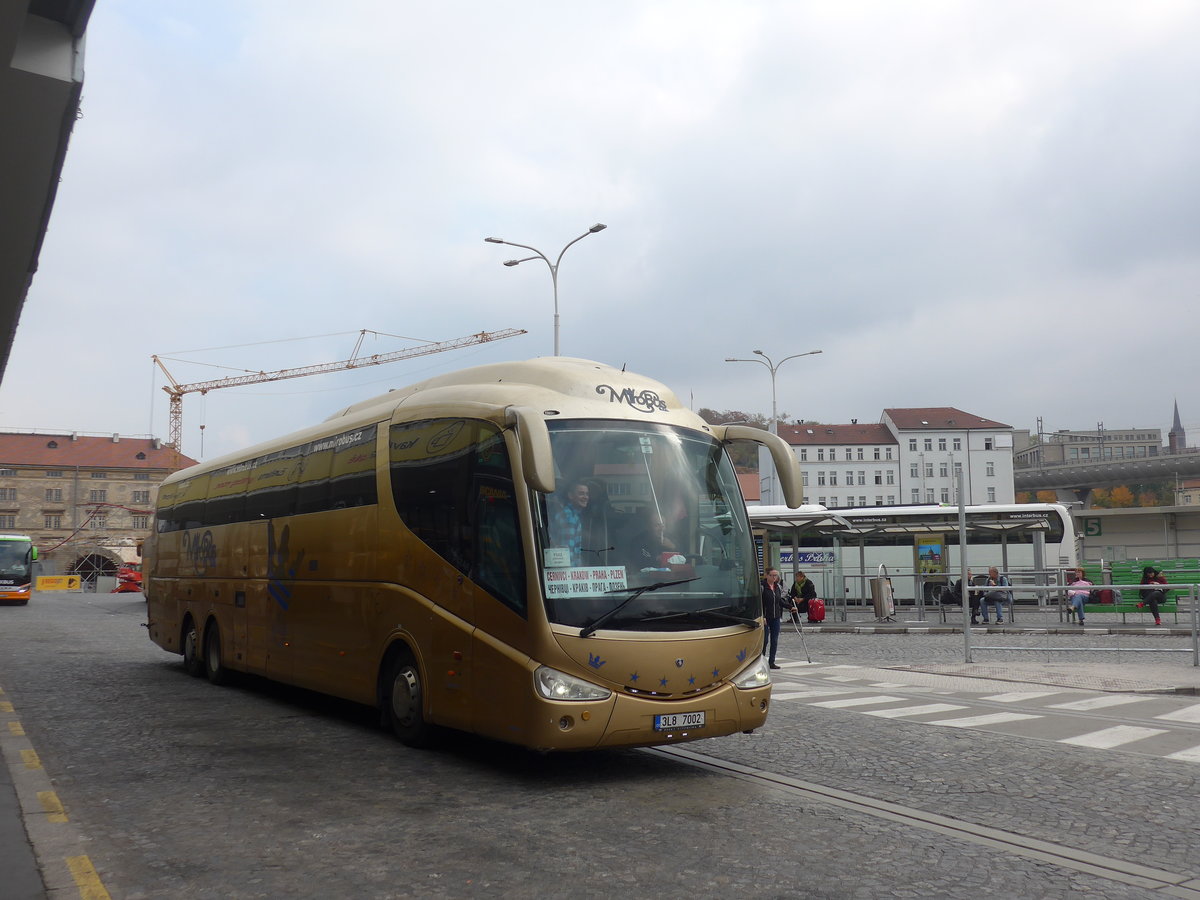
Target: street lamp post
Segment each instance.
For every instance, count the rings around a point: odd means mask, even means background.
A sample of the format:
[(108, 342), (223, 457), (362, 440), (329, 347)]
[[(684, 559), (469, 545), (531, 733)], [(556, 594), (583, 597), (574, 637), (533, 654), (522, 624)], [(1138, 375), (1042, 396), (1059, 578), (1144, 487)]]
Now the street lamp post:
[(554, 356), (560, 355), (559, 331), (559, 321), (557, 275), (560, 262), (567, 249), (575, 243), (591, 234), (604, 230), (608, 226), (598, 223), (589, 228), (586, 232), (567, 243), (560, 252), (555, 262), (551, 263), (547, 256), (534, 247), (493, 237), (484, 238), (485, 242), (501, 244), (518, 247), (532, 251), (536, 255), (520, 259), (512, 259), (504, 261), (503, 265), (510, 267), (516, 266), (523, 262), (541, 258), (547, 265), (551, 273), (553, 291), (554, 313), (553, 323), (554, 329)]
[(770, 371), (772, 399), (771, 420), (770, 432), (778, 435), (777, 418), (776, 387), (776, 373), (782, 365), (790, 359), (819, 354), (824, 351), (815, 350), (788, 356), (775, 363), (762, 351), (757, 349), (752, 352), (759, 358), (752, 359), (726, 358), (724, 362), (752, 362), (764, 365)]

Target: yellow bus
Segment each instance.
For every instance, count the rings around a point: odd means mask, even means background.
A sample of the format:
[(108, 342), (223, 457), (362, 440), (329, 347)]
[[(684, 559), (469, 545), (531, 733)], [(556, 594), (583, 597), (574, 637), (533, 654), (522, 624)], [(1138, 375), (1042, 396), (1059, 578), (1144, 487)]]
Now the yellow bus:
[(651, 745), (750, 731), (764, 724), (771, 682), (761, 654), (763, 640), (758, 565), (743, 500), (724, 443), (749, 439), (770, 448), (788, 499), (800, 500), (799, 469), (782, 439), (746, 425), (708, 425), (656, 381), (590, 361), (557, 357), (472, 368), (437, 377), (346, 408), (315, 427), (173, 474), (160, 489), (145, 574), (150, 636), (161, 648), (182, 654), (187, 671), (220, 684), (234, 671), (252, 673), (377, 707), (383, 721), (407, 744), (422, 745), (439, 725), (542, 750)]

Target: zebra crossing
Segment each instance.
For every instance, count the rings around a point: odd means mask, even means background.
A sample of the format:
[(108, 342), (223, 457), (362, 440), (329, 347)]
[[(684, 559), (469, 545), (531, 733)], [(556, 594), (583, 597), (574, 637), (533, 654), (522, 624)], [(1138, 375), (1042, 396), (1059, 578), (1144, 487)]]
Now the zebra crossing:
[(784, 663), (777, 675), (772, 696), (776, 708), (800, 705), (948, 728), (971, 728), (1003, 732), (1095, 750), (1123, 750), (1183, 762), (1200, 763), (1200, 702), (1167, 694), (1096, 694), (1075, 688), (1034, 688), (1024, 691), (987, 689), (1001, 686), (999, 682), (980, 682), (965, 688), (961, 679), (915, 678), (909, 682), (879, 680), (881, 670), (855, 665)]

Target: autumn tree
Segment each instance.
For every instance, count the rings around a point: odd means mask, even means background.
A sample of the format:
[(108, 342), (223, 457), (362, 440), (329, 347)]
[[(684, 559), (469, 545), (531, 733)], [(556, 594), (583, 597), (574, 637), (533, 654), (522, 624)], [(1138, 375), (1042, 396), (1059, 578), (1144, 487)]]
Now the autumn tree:
[(1114, 488), (1110, 493), (1110, 504), (1112, 508), (1132, 508), (1135, 504), (1135, 497), (1132, 491), (1126, 486), (1122, 485)]
[[(708, 424), (716, 425), (725, 424), (743, 424), (769, 431), (770, 417), (759, 413), (748, 413), (738, 410), (715, 410), (708, 408), (701, 408), (697, 414)], [(737, 471), (758, 472), (758, 446), (743, 441), (728, 445), (730, 457)]]

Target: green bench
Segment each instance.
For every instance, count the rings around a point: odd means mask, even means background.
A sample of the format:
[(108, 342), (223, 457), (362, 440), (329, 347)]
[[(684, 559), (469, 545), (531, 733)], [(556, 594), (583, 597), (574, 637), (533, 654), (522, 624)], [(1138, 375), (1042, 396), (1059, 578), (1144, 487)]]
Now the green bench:
[[(1085, 603), (1084, 608), (1085, 616), (1094, 613), (1120, 613), (1124, 625), (1129, 614), (1152, 614), (1149, 606), (1139, 606), (1141, 585), (1104, 585), (1096, 588), (1095, 593), (1110, 589), (1114, 596), (1114, 603)], [(1167, 594), (1166, 599), (1158, 604), (1160, 616), (1171, 614), (1178, 623), (1178, 591), (1172, 591)], [(1064, 601), (1068, 621), (1073, 621), (1075, 614), (1074, 608)]]
[[(1131, 560), (1112, 562), (1107, 573), (1095, 564), (1084, 564), (1086, 577), (1095, 585), (1093, 592), (1112, 590), (1114, 603), (1087, 603), (1084, 607), (1085, 615), (1093, 613), (1120, 613), (1123, 625), (1131, 614), (1151, 615), (1148, 606), (1137, 607), (1141, 601), (1139, 584), (1144, 566), (1150, 566), (1162, 570), (1170, 580), (1189, 582), (1200, 582), (1200, 558), (1164, 560)], [(1167, 586), (1164, 601), (1159, 603), (1160, 616), (1170, 614), (1178, 623), (1178, 605), (1180, 597), (1187, 596), (1188, 590), (1172, 590)], [(1068, 621), (1073, 621), (1075, 616), (1074, 609), (1064, 600)], [(1111, 584), (1104, 584), (1106, 573), (1111, 579)]]

